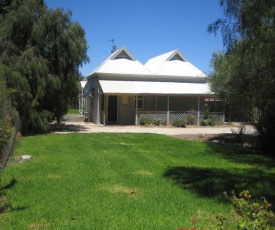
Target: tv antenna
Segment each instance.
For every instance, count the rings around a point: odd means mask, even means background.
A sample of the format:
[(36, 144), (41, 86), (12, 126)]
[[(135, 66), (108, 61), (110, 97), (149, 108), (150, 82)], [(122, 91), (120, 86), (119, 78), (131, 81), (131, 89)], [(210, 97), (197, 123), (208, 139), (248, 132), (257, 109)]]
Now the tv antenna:
[(112, 48), (111, 53), (115, 52), (116, 50), (116, 46), (114, 44), (114, 39), (112, 39), (107, 41), (110, 42), (111, 40), (112, 44)]

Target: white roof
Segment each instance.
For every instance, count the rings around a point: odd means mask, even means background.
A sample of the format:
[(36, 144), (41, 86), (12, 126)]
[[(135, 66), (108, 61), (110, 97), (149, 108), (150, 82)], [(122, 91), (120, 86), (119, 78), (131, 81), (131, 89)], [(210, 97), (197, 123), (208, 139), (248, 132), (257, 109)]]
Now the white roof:
[(178, 50), (174, 50), (158, 56), (149, 60), (148, 61), (144, 66), (156, 75), (161, 76), (170, 76), (189, 77), (203, 77), (203, 78), (207, 77), (205, 74), (189, 62), (186, 59)]
[(131, 55), (129, 51), (124, 47), (121, 47), (121, 48), (113, 53), (98, 67), (88, 76), (95, 74), (109, 74), (134, 75), (153, 75), (151, 71), (150, 71), (143, 65)]
[(191, 95), (206, 95), (213, 94), (210, 89), (209, 84), (205, 83), (194, 83), (172, 82), (163, 82), (141, 81), (126, 81), (104, 80), (100, 80), (99, 82), (104, 93), (111, 94), (158, 94)]

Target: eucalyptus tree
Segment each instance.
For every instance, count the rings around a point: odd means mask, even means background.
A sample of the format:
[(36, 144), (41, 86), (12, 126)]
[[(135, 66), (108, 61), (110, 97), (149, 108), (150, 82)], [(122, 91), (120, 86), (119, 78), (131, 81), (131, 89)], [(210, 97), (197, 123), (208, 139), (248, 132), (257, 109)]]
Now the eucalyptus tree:
[(226, 48), (224, 52), (214, 54), (212, 61), (214, 71), (210, 76), (210, 80), (213, 90), (220, 94), (224, 98), (231, 103), (238, 106), (243, 112), (246, 117), (255, 127), (259, 133), (262, 147), (272, 153), (275, 149), (275, 58), (275, 0), (221, 0), (220, 4), (224, 11), (225, 17), (217, 20), (208, 26), (208, 31), (215, 33), (220, 30), (223, 37), (224, 44)]
[(46, 132), (49, 128), (49, 121), (56, 117), (58, 123), (67, 110), (70, 99), (77, 96), (78, 90), (78, 82), (80, 78), (79, 68), (83, 62), (88, 62), (87, 51), (87, 43), (85, 37), (85, 32), (78, 22), (73, 22), (71, 18), (73, 14), (69, 11), (66, 12), (62, 9), (48, 9), (43, 0), (12, 0), (9, 11), (1, 15), (0, 22), (0, 52), (3, 62), (14, 74), (9, 75), (6, 80), (8, 88), (12, 88), (16, 91), (13, 95), (13, 103), (20, 115), (22, 123), (23, 132)]

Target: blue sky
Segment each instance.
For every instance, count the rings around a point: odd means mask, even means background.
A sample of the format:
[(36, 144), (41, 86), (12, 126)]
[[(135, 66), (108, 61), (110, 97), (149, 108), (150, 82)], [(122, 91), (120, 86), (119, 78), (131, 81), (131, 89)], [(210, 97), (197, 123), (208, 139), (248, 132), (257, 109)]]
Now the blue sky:
[(215, 36), (206, 32), (208, 24), (222, 16), (222, 10), (219, 6), (219, 0), (44, 0), (49, 8), (61, 8), (72, 11), (72, 20), (79, 22), (86, 32), (86, 39), (89, 46), (88, 55), (90, 59), (90, 63), (83, 65), (80, 70), (85, 77), (90, 73), (102, 62), (110, 55), (112, 44), (109, 40), (114, 39), (116, 47), (126, 46), (130, 53), (143, 64), (152, 57), (177, 49), (181, 52), (186, 59), (202, 71), (206, 73), (210, 71), (210, 63), (213, 52), (223, 49), (222, 39), (220, 35)]

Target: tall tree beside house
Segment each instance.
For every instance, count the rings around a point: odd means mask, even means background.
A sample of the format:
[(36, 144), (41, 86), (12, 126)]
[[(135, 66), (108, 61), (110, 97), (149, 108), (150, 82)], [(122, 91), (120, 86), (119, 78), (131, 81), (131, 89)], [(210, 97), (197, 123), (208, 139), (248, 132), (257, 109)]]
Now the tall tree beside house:
[(255, 127), (259, 133), (260, 142), (263, 148), (269, 152), (275, 152), (275, 59), (275, 2), (272, 0), (220, 0), (220, 4), (224, 11), (225, 18), (217, 20), (208, 26), (208, 31), (215, 33), (220, 29), (226, 49), (224, 53), (214, 53), (212, 62), (214, 71), (210, 76), (211, 88), (232, 104), (239, 107), (247, 118)]
[(1, 15), (6, 13), (10, 10), (11, 4), (13, 0), (0, 0), (0, 15)]
[(78, 95), (78, 83), (80, 78), (79, 67), (82, 63), (88, 61), (87, 50), (87, 44), (84, 31), (78, 23), (71, 20), (72, 13), (69, 11), (65, 13), (63, 9), (49, 10), (43, 0), (12, 0), (8, 12), (1, 13), (0, 22), (0, 56), (2, 57), (3, 63), (10, 71), (18, 73), (9, 75), (6, 80), (8, 88), (16, 89), (12, 99), (13, 104), (17, 109), (20, 115), (22, 123), (22, 130), (24, 133), (37, 132), (46, 132), (49, 128), (49, 121), (55, 117), (59, 122), (62, 117), (67, 111), (70, 100)]
[(15, 111), (11, 104), (11, 96), (14, 90), (8, 90), (6, 86), (5, 75), (8, 74), (14, 74), (7, 71), (9, 70), (2, 64), (0, 59), (0, 177), (6, 165), (8, 160), (12, 153), (14, 148), (13, 148), (15, 141), (16, 136), (18, 131), (20, 127), (20, 120), (17, 111)]

